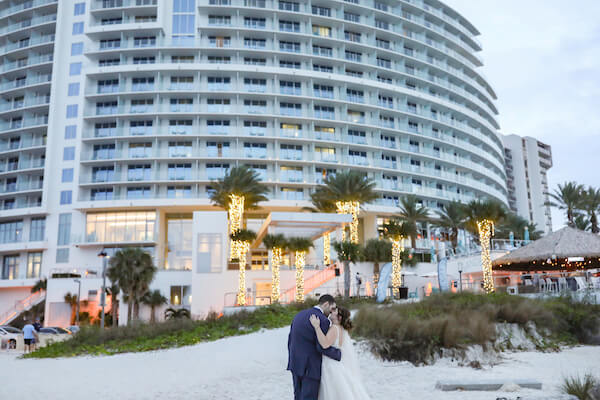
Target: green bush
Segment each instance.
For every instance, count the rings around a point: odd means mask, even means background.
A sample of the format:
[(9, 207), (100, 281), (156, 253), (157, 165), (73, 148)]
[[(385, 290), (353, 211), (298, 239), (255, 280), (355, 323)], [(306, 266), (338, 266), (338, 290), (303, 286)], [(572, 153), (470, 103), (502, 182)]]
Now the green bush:
[(564, 393), (572, 395), (576, 397), (580, 400), (600, 400), (600, 380), (588, 373), (582, 377), (578, 376), (569, 377), (565, 378), (561, 388)]

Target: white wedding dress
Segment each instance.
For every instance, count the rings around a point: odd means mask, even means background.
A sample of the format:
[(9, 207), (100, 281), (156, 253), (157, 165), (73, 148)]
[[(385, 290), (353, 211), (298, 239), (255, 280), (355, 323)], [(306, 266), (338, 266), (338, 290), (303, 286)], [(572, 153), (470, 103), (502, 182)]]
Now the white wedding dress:
[[(340, 348), (342, 356), (339, 362), (323, 355), (322, 361), (321, 377), (318, 400), (369, 400), (370, 398), (362, 382), (360, 374), (358, 361), (350, 337), (346, 331), (337, 325), (332, 325), (329, 329), (338, 329), (338, 334), (334, 346)], [(340, 347), (340, 336), (344, 337)]]

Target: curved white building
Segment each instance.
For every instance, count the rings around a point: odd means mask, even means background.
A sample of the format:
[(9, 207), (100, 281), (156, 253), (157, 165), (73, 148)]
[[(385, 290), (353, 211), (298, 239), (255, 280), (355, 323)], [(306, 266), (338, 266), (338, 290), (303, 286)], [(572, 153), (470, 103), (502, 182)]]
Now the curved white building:
[[(211, 182), (235, 165), (248, 164), (258, 171), (270, 191), (268, 204), (252, 216), (258, 226), (268, 210), (298, 210), (310, 204), (310, 194), (326, 175), (348, 169), (362, 170), (376, 181), (380, 199), (362, 212), (362, 239), (376, 235), (377, 219), (395, 213), (399, 197), (415, 193), (427, 207), (438, 208), (450, 200), (468, 201), (486, 196), (508, 203), (503, 148), (498, 132), (494, 91), (480, 72), (478, 32), (463, 16), (437, 0), (346, 0), (281, 1), (275, 0), (21, 0), (1, 2), (0, 15), (0, 246), (1, 265), (0, 303), (23, 299), (32, 283), (56, 269), (98, 269), (102, 262), (95, 255), (104, 248), (110, 254), (124, 245), (143, 246), (153, 253), (173, 298), (178, 289), (181, 300), (191, 264), (191, 212), (210, 209)], [(65, 306), (59, 297), (47, 301), (47, 313), (52, 314), (52, 302)], [(254, 264), (263, 265), (258, 254)]]

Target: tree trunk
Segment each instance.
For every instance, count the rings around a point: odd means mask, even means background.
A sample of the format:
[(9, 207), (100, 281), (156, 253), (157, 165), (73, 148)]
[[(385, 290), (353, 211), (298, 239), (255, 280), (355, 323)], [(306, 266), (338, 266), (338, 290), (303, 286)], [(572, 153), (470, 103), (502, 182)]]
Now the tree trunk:
[(70, 323), (71, 325), (75, 325), (76, 319), (76, 305), (71, 305), (71, 314)]
[(379, 266), (379, 262), (374, 262), (373, 267), (373, 284), (374, 290), (376, 290), (378, 285), (379, 276), (380, 270)]
[(350, 271), (350, 262), (346, 260), (345, 259), (343, 263), (344, 265), (344, 295), (347, 299), (350, 295), (350, 286), (351, 282)]
[(456, 254), (457, 245), (458, 237), (458, 233), (457, 229), (453, 228), (451, 232), (450, 241), (451, 239), (452, 248), (455, 254)]
[(131, 321), (132, 321), (132, 315), (133, 303), (131, 299), (132, 298), (129, 298), (128, 303), (128, 308), (127, 323), (128, 326)]
[(600, 230), (598, 226), (597, 216), (596, 215), (592, 210), (590, 218), (591, 228), (592, 233), (596, 234), (600, 232)]
[(112, 322), (112, 326), (115, 327), (118, 325), (117, 320), (118, 301), (115, 294), (111, 294), (111, 310)]
[(155, 307), (153, 304), (151, 307), (151, 310), (150, 323), (155, 323), (156, 319), (155, 314)]
[(416, 249), (416, 236), (411, 235), (411, 245), (412, 249)]
[(135, 301), (133, 305), (133, 317), (135, 321), (138, 321), (139, 319), (139, 314), (140, 306), (138, 301)]

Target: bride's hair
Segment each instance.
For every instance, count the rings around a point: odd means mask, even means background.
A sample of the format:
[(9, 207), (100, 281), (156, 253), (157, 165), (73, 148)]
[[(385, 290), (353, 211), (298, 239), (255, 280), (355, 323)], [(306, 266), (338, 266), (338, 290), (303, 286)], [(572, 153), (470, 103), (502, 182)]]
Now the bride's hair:
[(348, 309), (341, 307), (337, 306), (338, 314), (339, 318), (340, 316), (340, 324), (346, 331), (350, 331), (353, 328), (352, 323), (350, 317), (350, 313)]

